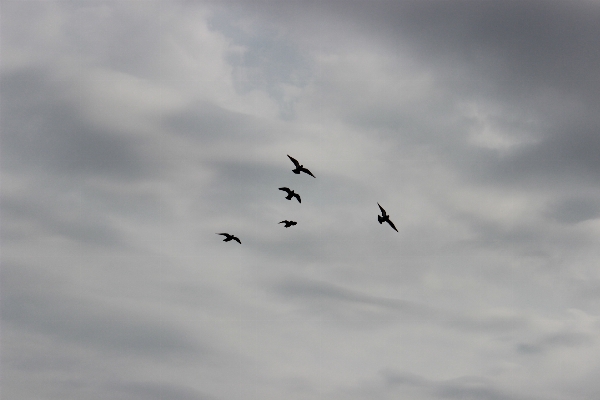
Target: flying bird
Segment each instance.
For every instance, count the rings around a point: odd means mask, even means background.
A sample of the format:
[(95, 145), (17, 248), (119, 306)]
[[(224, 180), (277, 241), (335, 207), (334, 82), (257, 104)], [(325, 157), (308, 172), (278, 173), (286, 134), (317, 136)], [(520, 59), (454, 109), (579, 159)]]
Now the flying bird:
[(282, 187), (278, 189), (284, 191), (287, 193), (286, 199), (289, 200), (290, 200), (294, 197), (296, 197), (299, 203), (301, 203), (301, 199), (299, 195), (292, 190), (286, 187)]
[(292, 170), (296, 174), (301, 174), (299, 173), (303, 172), (315, 178), (315, 176), (306, 168), (302, 165), (295, 159), (292, 157), (288, 155), (287, 155), (289, 159), (293, 162), (296, 168)]
[(377, 203), (381, 211), (382, 215), (378, 215), (378, 220), (381, 225), (383, 222), (387, 222), (397, 233), (398, 231), (393, 223), (389, 218), (389, 215), (387, 215), (385, 210)]
[(287, 228), (289, 227), (297, 224), (297, 222), (293, 221), (286, 220), (279, 222), (279, 224), (284, 223), (285, 223), (285, 226), (283, 227)]
[(233, 240), (234, 240), (241, 244), (241, 242), (239, 238), (233, 235), (226, 233), (217, 233), (218, 235), (222, 235), (227, 237), (222, 241), (227, 242)]

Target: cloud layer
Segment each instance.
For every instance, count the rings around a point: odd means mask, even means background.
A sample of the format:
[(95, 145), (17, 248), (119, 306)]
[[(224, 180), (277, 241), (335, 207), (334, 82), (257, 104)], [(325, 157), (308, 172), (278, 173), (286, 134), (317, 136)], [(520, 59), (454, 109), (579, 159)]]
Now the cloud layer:
[[(249, 2), (10, 2), (3, 4), (1, 90), (2, 248), (1, 291), (3, 395), (15, 399), (400, 399), (596, 399), (600, 393), (600, 279), (599, 260), (600, 208), (600, 93), (600, 5), (596, 2), (297, 1), (292, 3), (254, 0)], [(294, 156), (317, 176), (294, 175), (286, 153)], [(377, 223), (378, 202), (388, 211), (399, 232)], [(303, 203), (285, 201), (282, 185), (301, 194)], [(244, 244), (224, 243), (217, 232), (233, 232)], [(279, 220), (298, 220), (298, 225), (285, 230)]]

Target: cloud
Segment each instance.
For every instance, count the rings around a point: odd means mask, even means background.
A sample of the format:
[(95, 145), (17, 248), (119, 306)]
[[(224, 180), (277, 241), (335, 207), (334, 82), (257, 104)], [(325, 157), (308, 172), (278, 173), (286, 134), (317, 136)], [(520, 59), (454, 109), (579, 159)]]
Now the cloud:
[(83, 346), (90, 346), (102, 351), (128, 353), (150, 357), (159, 357), (171, 354), (187, 355), (200, 354), (203, 347), (183, 333), (155, 321), (146, 319), (122, 308), (118, 308), (102, 301), (75, 295), (67, 292), (67, 286), (59, 282), (56, 277), (22, 265), (4, 264), (2, 271), (2, 278), (4, 286), (2, 308), (3, 321), (22, 330), (40, 333), (51, 337), (55, 340), (79, 344)]
[(77, 107), (77, 96), (73, 92), (74, 88), (71, 83), (63, 82), (54, 85), (51, 78), (47, 73), (39, 70), (27, 70), (2, 76), (2, 90), (12, 99), (4, 105), (4, 129), (3, 164), (6, 170), (50, 171), (74, 176), (83, 175), (109, 176), (113, 178), (128, 180), (144, 177), (152, 170), (152, 164), (139, 152), (140, 140), (133, 137), (124, 135), (120, 132), (108, 132), (92, 125), (83, 117)]
[(417, 398), (466, 399), (507, 400), (518, 400), (533, 399), (536, 397), (515, 393), (500, 388), (490, 380), (474, 377), (467, 376), (454, 379), (440, 380), (433, 380), (409, 373), (387, 370), (382, 372), (384, 383), (380, 390), (384, 392), (395, 393), (399, 394), (410, 390)]
[(600, 213), (600, 205), (597, 199), (589, 197), (587, 198), (568, 198), (550, 206), (548, 212), (549, 216), (561, 223), (568, 224), (574, 224), (592, 219), (596, 219)]
[(247, 92), (258, 89), (269, 94), (278, 103), (280, 116), (287, 119), (294, 117), (294, 100), (292, 87), (302, 88), (307, 85), (311, 74), (307, 59), (292, 40), (273, 27), (271, 29), (263, 24), (252, 24), (247, 20), (240, 24), (239, 20), (245, 19), (240, 15), (232, 19), (232, 13), (215, 13), (209, 20), (209, 26), (229, 39), (233, 45), (231, 50), (227, 52), (226, 57), (228, 64), (232, 66), (232, 75), (235, 87), (241, 92)]
[(589, 334), (580, 332), (566, 332), (562, 333), (556, 333), (547, 335), (532, 343), (522, 343), (517, 345), (517, 351), (522, 354), (537, 354), (563, 347), (571, 347), (588, 346), (593, 344), (593, 336)]
[(321, 299), (337, 301), (347, 304), (350, 303), (370, 305), (385, 309), (389, 309), (420, 319), (429, 319), (437, 313), (428, 307), (407, 301), (378, 297), (343, 288), (343, 287), (322, 282), (313, 281), (291, 280), (276, 286), (276, 291), (287, 298), (313, 299), (316, 300)]
[(163, 118), (163, 122), (166, 128), (175, 133), (196, 139), (209, 146), (215, 142), (222, 142), (233, 144), (247, 143), (248, 145), (264, 142), (271, 137), (264, 131), (270, 129), (264, 122), (249, 115), (231, 111), (209, 102), (205, 101), (187, 105), (185, 109), (172, 112)]
[[(598, 122), (599, 6), (594, 2), (566, 2), (306, 1), (231, 1), (166, 3), (17, 3), (3, 5), (1, 89), (2, 93), (2, 302), (3, 350), (8, 398), (238, 398), (240, 387), (249, 399), (301, 398), (530, 399), (597, 397), (598, 341), (596, 306), (598, 290)], [(399, 232), (377, 224), (377, 201), (387, 209)], [(318, 179), (292, 174), (288, 153), (313, 171)], [(302, 197), (302, 204), (284, 200), (278, 186), (293, 187)], [(243, 245), (223, 243), (216, 231), (238, 234)], [(288, 230), (277, 223), (286, 218), (299, 223)]]
[(422, 303), (374, 295), (330, 283), (290, 278), (274, 286), (273, 290), (282, 298), (288, 301), (299, 302), (311, 308), (313, 312), (322, 313), (337, 319), (341, 322), (354, 320), (358, 321), (369, 320), (385, 323), (433, 323), (445, 329), (451, 328), (464, 332), (494, 334), (519, 331), (526, 328), (532, 321), (526, 315), (516, 315), (501, 311), (481, 313), (459, 313), (439, 307), (435, 307)]
[(5, 215), (5, 226), (2, 231), (2, 238), (7, 240), (27, 237), (31, 238), (46, 234), (63, 236), (73, 241), (96, 244), (114, 249), (125, 245), (121, 233), (114, 227), (103, 221), (99, 221), (92, 216), (85, 217), (78, 213), (63, 213), (57, 212), (58, 205), (54, 204), (49, 207), (47, 202), (43, 204), (33, 202), (26, 198), (12, 198), (3, 196), (2, 204)]
[(103, 392), (110, 394), (113, 399), (124, 399), (133, 400), (138, 399), (159, 400), (167, 398), (175, 400), (209, 400), (215, 398), (192, 389), (186, 389), (179, 386), (167, 383), (147, 382), (131, 383), (133, 382), (115, 382), (104, 385)]

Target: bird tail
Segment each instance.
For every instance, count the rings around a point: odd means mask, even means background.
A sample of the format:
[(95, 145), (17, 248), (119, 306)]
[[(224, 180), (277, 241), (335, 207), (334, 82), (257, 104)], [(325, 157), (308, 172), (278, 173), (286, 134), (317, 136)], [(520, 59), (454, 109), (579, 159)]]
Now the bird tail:
[(385, 218), (381, 216), (378, 215), (378, 220), (381, 225), (385, 220)]

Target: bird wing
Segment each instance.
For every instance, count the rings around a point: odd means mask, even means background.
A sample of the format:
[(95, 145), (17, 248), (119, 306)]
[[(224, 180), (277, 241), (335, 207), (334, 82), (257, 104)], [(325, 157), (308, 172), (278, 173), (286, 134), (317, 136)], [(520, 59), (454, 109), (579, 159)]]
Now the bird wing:
[(289, 221), (285, 220), (280, 222), (279, 221), (279, 225), (281, 223), (286, 223)]
[(285, 187), (281, 187), (281, 188), (278, 189), (284, 191), (288, 193), (291, 191), (289, 188)]
[(386, 223), (387, 222), (397, 233), (398, 231), (395, 226), (391, 220), (387, 219)]
[(292, 157), (288, 155), (287, 155), (289, 159), (293, 162), (296, 167), (299, 167), (300, 165), (298, 161)]
[(216, 233), (216, 234), (221, 235), (228, 236), (226, 237), (230, 236), (228, 233)]
[(300, 195), (299, 195), (296, 193), (294, 193), (294, 195), (297, 199), (300, 204), (301, 202), (301, 200)]
[(301, 171), (306, 173), (314, 178), (316, 178), (309, 170), (303, 167), (302, 166)]
[(241, 243), (240, 239), (234, 236), (233, 235), (233, 240), (237, 241), (240, 245)]
[(377, 203), (382, 213), (383, 218), (384, 217), (386, 216), (386, 212), (385, 211), (379, 204), (380, 203)]

